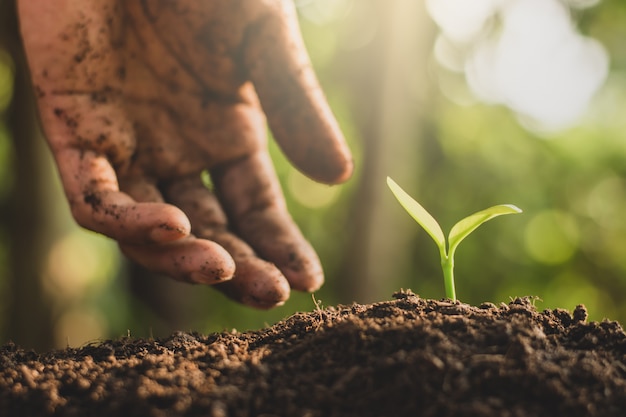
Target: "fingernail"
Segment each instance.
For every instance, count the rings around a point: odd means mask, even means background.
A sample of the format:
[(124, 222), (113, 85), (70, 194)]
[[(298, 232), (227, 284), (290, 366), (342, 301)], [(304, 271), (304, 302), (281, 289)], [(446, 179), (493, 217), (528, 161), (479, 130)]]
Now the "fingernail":
[(182, 228), (173, 226), (166, 223), (162, 223), (151, 230), (149, 236), (151, 240), (155, 242), (162, 243), (177, 240), (181, 238), (186, 236), (186, 232)]
[(224, 276), (224, 271), (220, 270), (214, 270), (216, 271), (205, 272), (201, 272), (197, 271), (190, 274), (190, 279), (193, 283), (202, 284), (215, 284), (230, 280), (233, 276)]

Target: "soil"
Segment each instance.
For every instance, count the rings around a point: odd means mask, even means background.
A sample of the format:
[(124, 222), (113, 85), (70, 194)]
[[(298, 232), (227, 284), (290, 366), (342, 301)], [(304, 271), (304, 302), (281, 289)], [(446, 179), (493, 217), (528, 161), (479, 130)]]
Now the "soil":
[(456, 302), (421, 299), (409, 291), (395, 293), (394, 300), (367, 305), (338, 306), (294, 315), (266, 329), (242, 333), (236, 332), (205, 335), (179, 332), (160, 340), (122, 339), (40, 354), (8, 344), (0, 348), (0, 416), (15, 416), (375, 416), (622, 416), (626, 414), (626, 335), (618, 322), (588, 322), (585, 306), (579, 306), (571, 313), (562, 309), (537, 311), (531, 298), (521, 298), (499, 306), (488, 303), (475, 307)]

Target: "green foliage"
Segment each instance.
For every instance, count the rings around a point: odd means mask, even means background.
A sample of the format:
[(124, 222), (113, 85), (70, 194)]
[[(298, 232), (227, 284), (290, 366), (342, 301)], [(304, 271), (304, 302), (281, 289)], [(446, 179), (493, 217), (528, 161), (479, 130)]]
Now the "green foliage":
[[(507, 301), (509, 297), (535, 295), (542, 299), (541, 307), (573, 309), (577, 304), (586, 304), (592, 321), (608, 318), (626, 323), (626, 163), (626, 118), (622, 117), (626, 101), (626, 48), (622, 48), (626, 32), (626, 1), (606, 0), (594, 7), (575, 11), (584, 32), (598, 40), (611, 55), (611, 71), (605, 86), (595, 97), (587, 115), (573, 129), (542, 135), (526, 131), (508, 108), (483, 104), (470, 95), (462, 74), (422, 63), (431, 63), (434, 29), (411, 19), (410, 25), (422, 28), (418, 48), (402, 46), (409, 36), (394, 22), (384, 22), (382, 17), (391, 15), (388, 3), (365, 0), (356, 2), (336, 1), (332, 4), (350, 3), (350, 9), (322, 22), (301, 11), (302, 33), (324, 92), (353, 151), (357, 172), (347, 184), (326, 189), (335, 199), (323, 207), (307, 205), (300, 197), (304, 193), (310, 198), (320, 190), (302, 181), (271, 139), (269, 148), (292, 216), (321, 258), (327, 282), (317, 295), (326, 304), (378, 301), (419, 279), (423, 298), (439, 295), (438, 265), (430, 260), (430, 253), (420, 250), (425, 234), (416, 235), (394, 227), (370, 228), (389, 215), (381, 203), (376, 180), (380, 171), (413, 179), (420, 190), (420, 201), (438, 216), (441, 225), (454, 225), (451, 207), (480, 207), (488, 201), (516, 201), (530, 213), (518, 222), (495, 222), (492, 233), (474, 233), (472, 244), (455, 254), (457, 273), (467, 277), (460, 285), (465, 302), (476, 304), (486, 300)], [(180, 328), (207, 332), (235, 328), (242, 330), (263, 327), (298, 311), (315, 309), (309, 294), (294, 292), (286, 305), (263, 313), (235, 304), (211, 288), (189, 287), (176, 283), (176, 290), (167, 294), (167, 299), (179, 298), (194, 319)], [(58, 298), (58, 291), (49, 294), (53, 305), (87, 305), (97, 307), (112, 336), (118, 336), (130, 329), (133, 335), (151, 335), (161, 319), (139, 317), (127, 305), (127, 286), (122, 279), (70, 302)], [(0, 205), (6, 206), (16, 169), (4, 107), (14, 95), (13, 77), (19, 70), (5, 52), (0, 52), (0, 169)], [(16, 302), (6, 275), (0, 278), (0, 338), (7, 340), (1, 325), (20, 318), (8, 316), (6, 306)], [(0, 229), (0, 259), (11, 261), (10, 236)], [(457, 244), (468, 235), (454, 232), (447, 240)], [(57, 190), (57, 204), (67, 213), (65, 197)], [(300, 1), (310, 9), (327, 2)], [(44, 271), (45, 283), (51, 284), (50, 271)], [(15, 219), (5, 215), (4, 227)], [(41, 215), (50, 214), (51, 207), (45, 206)], [(58, 267), (58, 255), (48, 263)], [(42, 244), (33, 240), (33, 249)]]
[(455, 224), (450, 231), (447, 245), (442, 229), (436, 220), (416, 201), (409, 195), (394, 181), (388, 176), (386, 182), (394, 195), (405, 209), (424, 229), (433, 239), (439, 248), (447, 297), (456, 301), (456, 295), (453, 272), (454, 264), (454, 254), (460, 242), (482, 224), (491, 219), (501, 215), (521, 213), (520, 209), (512, 205), (498, 205), (475, 213), (463, 219)]

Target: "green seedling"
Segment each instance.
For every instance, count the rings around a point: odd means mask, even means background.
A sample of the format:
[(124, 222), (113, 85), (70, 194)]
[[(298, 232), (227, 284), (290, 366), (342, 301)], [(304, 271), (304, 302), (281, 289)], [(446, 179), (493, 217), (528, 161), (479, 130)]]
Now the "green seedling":
[(521, 213), (523, 211), (514, 205), (498, 205), (475, 213), (461, 220), (453, 226), (448, 236), (448, 240), (447, 245), (442, 229), (436, 220), (416, 201), (410, 196), (394, 181), (389, 177), (387, 177), (387, 184), (396, 198), (404, 208), (422, 227), (432, 238), (438, 246), (440, 254), (445, 286), (446, 296), (456, 302), (456, 297), (454, 277), (454, 255), (457, 248), (461, 241), (482, 224), (491, 219), (500, 215)]

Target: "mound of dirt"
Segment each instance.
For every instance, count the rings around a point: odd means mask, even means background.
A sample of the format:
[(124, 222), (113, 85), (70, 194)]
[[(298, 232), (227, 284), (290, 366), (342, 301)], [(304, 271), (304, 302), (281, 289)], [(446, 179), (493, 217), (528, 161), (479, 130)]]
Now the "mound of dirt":
[(623, 416), (626, 412), (626, 335), (618, 322), (588, 322), (586, 309), (579, 305), (572, 314), (564, 310), (537, 311), (528, 297), (497, 306), (487, 303), (475, 308), (464, 304), (422, 299), (409, 291), (396, 293), (393, 301), (364, 305), (339, 306), (295, 315), (264, 330), (203, 335), (180, 332), (161, 340), (122, 339), (42, 354), (25, 351), (9, 343), (0, 349), (0, 416), (267, 416), (551, 416)]

